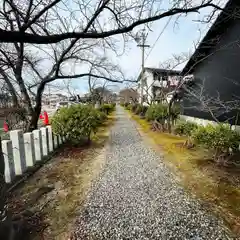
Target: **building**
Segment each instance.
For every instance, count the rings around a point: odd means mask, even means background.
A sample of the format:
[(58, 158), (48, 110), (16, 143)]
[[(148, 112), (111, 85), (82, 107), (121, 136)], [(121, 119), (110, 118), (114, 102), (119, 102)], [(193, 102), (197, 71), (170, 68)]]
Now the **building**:
[(44, 94), (42, 100), (42, 104), (44, 105), (48, 105), (55, 106), (57, 102), (66, 101), (68, 101), (68, 97), (62, 94)]
[(237, 121), (238, 110), (240, 107), (240, 72), (239, 68), (240, 50), (240, 1), (229, 0), (224, 9), (219, 15), (182, 71), (182, 76), (190, 74), (194, 76), (194, 84), (186, 93), (183, 98), (183, 107), (184, 115), (210, 120), (227, 121), (233, 124)]
[(175, 88), (178, 84), (180, 80), (180, 71), (155, 68), (150, 68), (146, 67), (145, 69), (144, 67), (144, 73), (142, 78), (142, 72), (139, 76), (137, 82), (138, 80), (138, 88), (139, 102), (140, 102), (142, 98), (141, 94), (142, 90), (141, 91), (142, 85), (141, 87), (142, 80), (143, 82), (143, 102), (149, 104), (153, 102), (164, 102), (169, 101), (171, 97), (171, 93)]

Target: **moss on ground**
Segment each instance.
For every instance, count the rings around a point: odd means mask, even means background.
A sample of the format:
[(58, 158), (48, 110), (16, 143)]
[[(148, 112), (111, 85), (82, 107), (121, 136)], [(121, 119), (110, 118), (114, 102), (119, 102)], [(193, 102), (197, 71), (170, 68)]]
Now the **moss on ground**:
[(164, 155), (164, 159), (167, 164), (178, 173), (180, 183), (184, 185), (187, 190), (202, 200), (205, 205), (214, 211), (214, 213), (223, 218), (227, 226), (239, 237), (240, 235), (240, 167), (228, 167), (219, 166), (211, 160), (209, 153), (205, 150), (200, 148), (192, 149), (183, 148), (183, 144), (186, 140), (186, 138), (166, 133), (155, 132), (151, 131), (150, 124), (144, 119), (140, 119), (140, 117), (129, 112), (130, 116), (140, 125), (139, 129), (142, 134), (146, 136), (146, 140), (151, 141), (153, 147), (158, 151), (160, 150)]

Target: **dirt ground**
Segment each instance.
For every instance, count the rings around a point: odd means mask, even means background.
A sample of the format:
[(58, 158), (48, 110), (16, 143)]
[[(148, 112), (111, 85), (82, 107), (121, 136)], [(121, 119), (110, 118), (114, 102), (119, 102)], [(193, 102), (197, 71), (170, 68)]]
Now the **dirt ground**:
[(91, 186), (91, 181), (97, 177), (105, 161), (105, 151), (110, 127), (114, 120), (113, 114), (104, 126), (102, 126), (94, 137), (91, 145), (87, 147), (74, 147), (67, 144), (57, 151), (54, 157), (23, 184), (14, 191), (10, 200), (12, 211), (18, 212), (23, 208), (35, 213), (36, 216), (30, 222), (32, 235), (27, 239), (67, 240), (70, 234), (72, 225), (80, 209)]

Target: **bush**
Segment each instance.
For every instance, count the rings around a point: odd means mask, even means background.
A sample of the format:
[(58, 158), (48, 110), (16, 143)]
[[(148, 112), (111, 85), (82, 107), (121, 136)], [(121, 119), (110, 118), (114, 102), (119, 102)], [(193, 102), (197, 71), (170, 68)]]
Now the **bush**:
[(97, 130), (97, 129), (103, 122), (106, 118), (106, 114), (98, 110), (91, 106), (85, 105), (73, 105), (68, 108), (62, 108), (53, 116), (52, 121), (53, 133), (66, 136), (72, 143), (76, 144), (88, 142), (90, 141), (91, 134)]
[(129, 107), (127, 106), (131, 104), (126, 102), (125, 101), (124, 106), (125, 108)]
[(171, 119), (172, 121), (176, 120), (179, 116), (180, 112), (180, 107), (178, 105), (174, 105), (173, 107), (172, 105), (171, 112)]
[(176, 125), (174, 130), (175, 134), (183, 135), (188, 136), (190, 136), (193, 131), (198, 128), (198, 125), (195, 123), (184, 121), (185, 122), (180, 122)]
[(154, 104), (149, 107), (148, 108), (146, 112), (146, 116), (145, 114), (147, 120), (150, 121), (158, 121), (160, 123), (164, 123), (167, 118), (168, 115), (167, 110), (167, 105), (159, 104)]
[(131, 105), (131, 110), (134, 114), (136, 110), (139, 105), (140, 104), (135, 104)]
[(129, 103), (128, 104), (125, 108), (128, 110), (131, 110), (132, 105)]
[(143, 116), (145, 116), (147, 109), (148, 111), (148, 106), (138, 105), (135, 111), (136, 114)]
[(227, 156), (231, 154), (229, 153), (235, 153), (239, 150), (240, 136), (237, 132), (230, 129), (230, 127), (222, 124), (218, 124), (217, 126), (209, 125), (205, 126), (207, 127), (200, 126), (193, 131), (192, 138), (194, 142), (202, 145), (208, 149), (214, 150), (214, 156), (215, 160), (218, 160), (223, 157), (225, 158)]
[(113, 111), (114, 111), (115, 107), (115, 105), (113, 104), (104, 104), (100, 106), (99, 110), (102, 112), (103, 112), (108, 115)]

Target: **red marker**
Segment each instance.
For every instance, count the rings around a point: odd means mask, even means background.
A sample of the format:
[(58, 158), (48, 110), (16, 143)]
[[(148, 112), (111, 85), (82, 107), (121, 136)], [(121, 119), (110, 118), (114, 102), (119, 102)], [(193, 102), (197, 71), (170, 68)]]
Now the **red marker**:
[(4, 131), (7, 132), (9, 131), (9, 127), (7, 121), (4, 121), (3, 126)]
[(44, 111), (44, 122), (45, 126), (49, 125), (49, 119), (48, 115), (46, 111)]

